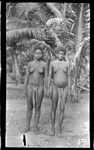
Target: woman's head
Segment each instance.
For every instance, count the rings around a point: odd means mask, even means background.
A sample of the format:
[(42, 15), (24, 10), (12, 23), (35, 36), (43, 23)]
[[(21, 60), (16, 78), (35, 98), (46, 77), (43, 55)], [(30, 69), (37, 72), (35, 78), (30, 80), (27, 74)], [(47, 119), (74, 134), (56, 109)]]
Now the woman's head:
[(38, 60), (42, 59), (43, 53), (43, 51), (41, 47), (37, 46), (38, 47), (35, 47), (33, 51), (34, 55), (34, 58)]
[(66, 51), (65, 47), (61, 46), (57, 46), (59, 47), (56, 47), (55, 51), (56, 51), (58, 59), (61, 60), (64, 58), (65, 58), (66, 52)]

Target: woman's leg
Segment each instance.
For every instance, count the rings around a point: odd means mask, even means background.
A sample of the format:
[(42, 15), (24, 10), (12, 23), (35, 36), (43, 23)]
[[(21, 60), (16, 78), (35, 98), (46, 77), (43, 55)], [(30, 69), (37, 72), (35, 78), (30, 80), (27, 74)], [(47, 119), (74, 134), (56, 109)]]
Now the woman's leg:
[(59, 112), (60, 110), (59, 115), (59, 121), (58, 125), (59, 131), (61, 134), (62, 125), (64, 118), (65, 106), (67, 93), (67, 87), (68, 89), (67, 85), (66, 87), (62, 89), (62, 95), (59, 107)]
[(52, 106), (51, 111), (51, 119), (52, 131), (52, 135), (55, 135), (55, 123), (56, 117), (56, 113), (58, 102), (58, 93), (57, 88), (53, 85), (51, 93)]
[(27, 106), (26, 119), (26, 125), (25, 132), (29, 131), (30, 129), (30, 124), (32, 116), (33, 106), (33, 92), (32, 88), (28, 86), (26, 90)]
[[(41, 111), (41, 106), (44, 94), (44, 87), (42, 86), (40, 86), (34, 96), (35, 96), (35, 131), (37, 131), (40, 117)], [(37, 95), (36, 96), (36, 94), (37, 94)]]

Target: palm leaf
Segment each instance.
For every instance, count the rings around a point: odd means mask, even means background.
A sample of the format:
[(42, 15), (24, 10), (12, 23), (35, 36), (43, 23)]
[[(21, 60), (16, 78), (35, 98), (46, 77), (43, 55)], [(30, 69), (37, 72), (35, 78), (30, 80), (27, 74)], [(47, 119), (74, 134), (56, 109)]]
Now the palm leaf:
[(60, 11), (55, 7), (54, 3), (46, 3), (47, 5), (55, 15), (57, 17), (62, 18), (62, 15)]
[[(53, 29), (53, 32), (51, 32), (53, 37), (55, 37), (56, 41), (56, 42), (58, 45), (68, 41), (70, 38), (71, 40), (71, 35), (72, 35), (74, 36), (73, 39), (74, 42), (75, 35), (72, 34), (72, 30), (74, 27), (74, 20), (68, 17), (69, 18), (66, 18), (66, 14), (69, 8), (70, 8), (70, 11), (73, 16), (76, 16), (74, 11), (72, 9), (72, 4), (69, 5), (68, 3), (63, 3), (61, 4), (62, 10), (62, 12), (60, 9), (61, 16), (54, 18), (49, 19), (46, 23), (46, 24), (51, 30), (52, 31)], [(56, 9), (59, 11), (57, 7)], [(62, 38), (62, 42), (61, 40)]]
[(25, 27), (29, 28), (27, 27), (32, 27), (32, 22), (27, 20), (24, 20), (16, 18), (11, 18), (13, 19), (7, 19), (6, 22), (6, 29), (7, 31), (10, 30), (21, 28), (27, 28)]
[(28, 18), (28, 14), (31, 10), (36, 9), (38, 9), (39, 6), (38, 3), (18, 3), (17, 6), (19, 12), (19, 16), (22, 17), (23, 17), (23, 15), (27, 18)]
[(23, 29), (18, 29), (10, 31), (7, 31), (6, 33), (6, 37), (7, 45), (10, 46), (11, 46), (11, 44), (15, 43), (16, 44), (20, 42), (21, 40), (25, 39), (30, 40), (31, 39), (35, 39), (41, 41), (45, 41), (50, 45), (52, 46), (50, 47), (53, 47), (55, 43), (55, 40), (51, 35), (49, 31), (50, 30), (45, 31), (45, 28), (21, 28)]
[(55, 55), (55, 53), (53, 49), (47, 44), (43, 41), (35, 39), (30, 39), (32, 40), (23, 41), (18, 43), (17, 45), (23, 44), (21, 45), (27, 45), (31, 47), (32, 49), (33, 47), (32, 51), (36, 46), (41, 46), (39, 47), (43, 48), (44, 52), (47, 50), (49, 51), (47, 52), (52, 52), (53, 55)]
[(85, 42), (86, 43), (87, 41), (87, 44), (90, 38), (89, 33), (89, 31), (90, 25), (88, 21), (85, 21), (87, 17), (87, 13), (84, 12), (88, 10), (86, 8), (84, 4), (85, 3), (81, 3), (81, 9), (79, 17), (78, 29), (76, 43), (76, 54), (74, 58), (74, 62), (76, 65), (76, 61), (79, 57), (80, 59), (80, 53), (81, 55), (82, 48)]
[[(8, 22), (7, 26), (9, 27), (6, 27), (11, 29), (11, 25), (13, 29), (13, 27), (13, 25), (15, 29), (15, 27), (19, 27), (20, 29), (21, 25), (23, 27), (31, 27), (29, 26), (33, 27), (37, 26), (41, 24), (41, 26), (44, 22), (44, 18), (42, 18), (43, 16), (41, 12), (40, 14), (41, 10), (40, 12), (40, 8), (38, 4), (39, 3), (17, 3), (14, 7), (14, 5), (10, 3), (7, 9), (7, 15), (9, 12), (9, 15), (7, 17), (8, 21), (6, 22)], [(16, 12), (15, 10), (15, 15), (13, 15), (11, 11), (10, 10), (10, 9), (14, 9), (15, 6)]]
[(18, 17), (19, 13), (17, 7), (17, 3), (7, 3), (6, 6), (6, 18)]
[(34, 37), (37, 39), (41, 39), (39, 40), (43, 39), (47, 39), (46, 36), (45, 31), (44, 33), (44, 29), (40, 28), (42, 29), (36, 28), (21, 28), (23, 29), (19, 29), (11, 30), (6, 32), (6, 37), (7, 41), (12, 41), (10, 40), (14, 39), (12, 40), (22, 38), (32, 39)]

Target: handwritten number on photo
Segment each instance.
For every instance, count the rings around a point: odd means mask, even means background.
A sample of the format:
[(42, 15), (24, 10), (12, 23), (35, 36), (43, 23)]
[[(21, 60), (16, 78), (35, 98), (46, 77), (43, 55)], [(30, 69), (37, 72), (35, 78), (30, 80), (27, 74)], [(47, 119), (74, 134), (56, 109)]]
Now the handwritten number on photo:
[(23, 136), (23, 141), (25, 147), (26, 145), (26, 138), (24, 134)]

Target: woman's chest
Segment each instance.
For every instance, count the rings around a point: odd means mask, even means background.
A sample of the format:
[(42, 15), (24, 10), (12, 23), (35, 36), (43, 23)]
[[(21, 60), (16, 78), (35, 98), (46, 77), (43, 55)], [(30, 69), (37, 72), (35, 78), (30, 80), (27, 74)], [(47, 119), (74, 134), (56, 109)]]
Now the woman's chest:
[(29, 72), (34, 73), (32, 72), (36, 72), (43, 73), (44, 71), (44, 66), (41, 64), (32, 64), (29, 68)]
[(62, 71), (66, 72), (67, 71), (67, 67), (66, 62), (60, 62), (53, 65), (53, 71), (56, 72), (62, 72)]

